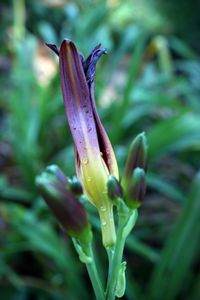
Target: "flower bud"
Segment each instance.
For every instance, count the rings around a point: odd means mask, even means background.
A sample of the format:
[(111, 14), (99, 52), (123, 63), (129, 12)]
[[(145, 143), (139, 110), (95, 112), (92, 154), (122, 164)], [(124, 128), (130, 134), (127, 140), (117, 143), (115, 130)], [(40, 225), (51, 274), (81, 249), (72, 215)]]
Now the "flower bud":
[(140, 134), (136, 136), (136, 137), (131, 144), (130, 148), (126, 162), (124, 170), (124, 172), (122, 180), (122, 186), (126, 189), (128, 182), (130, 179), (132, 175), (133, 170), (138, 167), (144, 169), (146, 172), (147, 158), (147, 143), (145, 134), (144, 132)]
[(125, 200), (127, 205), (128, 206), (132, 209), (138, 208), (141, 204), (144, 198), (146, 190), (146, 186), (145, 173), (143, 169), (138, 167), (134, 169), (131, 180), (130, 180), (126, 190)]
[(122, 188), (118, 180), (113, 176), (109, 176), (107, 183), (107, 189), (108, 197), (112, 200), (116, 200), (117, 198), (121, 198), (123, 193)]
[(108, 198), (106, 189), (106, 185), (109, 175), (114, 175), (117, 179), (119, 176), (118, 167), (115, 155), (112, 146), (105, 130), (100, 120), (96, 107), (94, 94), (95, 82), (95, 75), (96, 65), (101, 56), (106, 52), (106, 48), (101, 48), (100, 44), (95, 47), (86, 59), (81, 55), (76, 46), (71, 40), (63, 40), (59, 50), (55, 45), (47, 44), (48, 47), (56, 53), (59, 57), (60, 74), (62, 93), (68, 121), (75, 147), (75, 153), (76, 173), (78, 178), (81, 182), (85, 193), (88, 199), (97, 209), (100, 215), (103, 243), (106, 248), (114, 245), (116, 240), (115, 227), (113, 215), (113, 204)]
[(49, 207), (58, 220), (62, 227), (70, 236), (75, 237), (83, 241), (91, 239), (90, 225), (89, 225), (85, 208), (78, 200), (76, 196), (70, 189), (70, 183), (68, 178), (64, 174), (58, 167), (53, 165), (54, 166), (47, 167), (45, 171), (40, 175), (36, 179), (36, 183), (42, 196)]
[(80, 182), (75, 175), (74, 177), (73, 175), (72, 179), (69, 179), (70, 190), (77, 196), (81, 196), (83, 194), (83, 190), (82, 186)]

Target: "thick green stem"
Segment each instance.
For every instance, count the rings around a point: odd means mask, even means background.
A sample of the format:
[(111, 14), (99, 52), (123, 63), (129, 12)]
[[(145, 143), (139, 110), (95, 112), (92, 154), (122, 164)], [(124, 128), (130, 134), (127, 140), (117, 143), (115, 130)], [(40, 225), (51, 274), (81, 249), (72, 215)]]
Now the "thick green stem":
[(109, 286), (111, 281), (111, 277), (112, 265), (114, 253), (115, 248), (114, 247), (112, 248), (107, 248), (108, 262), (109, 266), (108, 264), (108, 270), (107, 285), (106, 293), (107, 295), (107, 290)]
[(127, 237), (131, 231), (135, 224), (137, 217), (137, 210), (133, 211), (129, 210), (127, 207), (122, 204), (120, 204), (118, 208), (118, 227), (117, 238), (113, 257), (111, 262), (109, 258), (109, 263), (111, 263), (111, 266), (109, 268), (109, 277), (106, 292), (106, 300), (114, 300), (115, 298), (116, 289), (118, 277), (119, 275), (120, 267), (122, 260), (125, 243)]
[(112, 262), (111, 264), (109, 278), (108, 283), (106, 300), (114, 300), (115, 298), (115, 292), (118, 276), (122, 259), (125, 242), (125, 238), (123, 236), (123, 228), (119, 228), (117, 236), (117, 239), (116, 246)]
[(103, 244), (105, 248), (112, 248), (116, 241), (116, 237), (114, 220), (113, 213), (113, 205), (110, 204), (100, 207), (99, 212), (101, 227)]
[(95, 295), (97, 300), (105, 300), (105, 296), (101, 281), (99, 277), (99, 275), (97, 271), (95, 259), (93, 252), (92, 245), (91, 241), (83, 242), (79, 242), (81, 241), (74, 238), (72, 238), (73, 243), (76, 250), (79, 256), (80, 261), (84, 263), (85, 263), (94, 291)]

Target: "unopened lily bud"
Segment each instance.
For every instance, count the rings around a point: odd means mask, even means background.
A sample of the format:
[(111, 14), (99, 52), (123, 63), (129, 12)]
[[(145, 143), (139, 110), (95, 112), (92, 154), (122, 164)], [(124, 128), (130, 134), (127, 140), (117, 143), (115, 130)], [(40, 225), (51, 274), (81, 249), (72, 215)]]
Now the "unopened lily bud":
[(123, 193), (122, 188), (118, 180), (113, 176), (109, 176), (107, 183), (107, 189), (108, 197), (112, 200), (116, 200), (117, 198), (121, 198)]
[(130, 148), (126, 162), (124, 170), (124, 172), (122, 180), (122, 185), (125, 189), (132, 175), (133, 170), (138, 167), (143, 169), (146, 170), (147, 160), (147, 143), (145, 134), (144, 132), (136, 136), (131, 145)]
[(89, 224), (86, 211), (84, 207), (78, 200), (76, 196), (69, 188), (69, 180), (60, 169), (56, 166), (50, 166), (40, 175), (36, 179), (36, 183), (42, 196), (49, 207), (58, 220), (62, 227), (70, 236), (75, 237), (83, 241), (83, 242), (91, 239), (90, 225)]
[(115, 227), (113, 215), (113, 203), (109, 199), (106, 190), (106, 186), (109, 175), (113, 175), (117, 178), (119, 178), (118, 166), (112, 146), (105, 130), (100, 120), (96, 107), (94, 94), (95, 82), (95, 75), (96, 65), (101, 56), (106, 53), (106, 49), (99, 44), (95, 47), (86, 59), (80, 53), (76, 46), (71, 40), (63, 40), (59, 49), (55, 45), (47, 44), (50, 49), (54, 51), (59, 58), (60, 73), (62, 93), (68, 121), (75, 147), (75, 155), (76, 173), (83, 186), (84, 192), (88, 199), (97, 209), (99, 213), (101, 224), (103, 245), (107, 248), (113, 246), (116, 240)]
[(83, 190), (82, 186), (80, 182), (75, 175), (74, 177), (73, 175), (72, 179), (69, 180), (70, 190), (77, 196), (81, 196), (83, 194)]
[(131, 180), (130, 180), (126, 190), (126, 195), (125, 199), (127, 206), (128, 206), (132, 209), (138, 208), (141, 204), (143, 201), (145, 195), (146, 189), (145, 171), (141, 168), (135, 168), (133, 172)]

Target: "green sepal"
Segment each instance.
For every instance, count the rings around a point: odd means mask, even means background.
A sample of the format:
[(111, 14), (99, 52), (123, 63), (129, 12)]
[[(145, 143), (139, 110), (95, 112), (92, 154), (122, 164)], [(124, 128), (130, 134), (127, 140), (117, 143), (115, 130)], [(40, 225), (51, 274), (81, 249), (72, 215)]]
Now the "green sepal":
[(83, 263), (88, 264), (92, 263), (93, 260), (92, 257), (86, 254), (86, 244), (81, 244), (74, 238), (72, 238), (72, 239), (75, 249), (79, 256), (79, 260)]
[(125, 274), (126, 268), (126, 261), (125, 261), (120, 264), (120, 268), (118, 277), (117, 282), (115, 293), (116, 296), (120, 298), (124, 295), (126, 287), (126, 278)]
[(126, 239), (132, 230), (135, 225), (135, 224), (137, 220), (138, 214), (137, 209), (132, 210), (134, 211), (129, 211), (131, 212), (129, 217), (125, 225), (124, 226), (122, 233), (122, 237), (125, 239)]
[(91, 229), (91, 225), (89, 223), (86, 228), (85, 228), (77, 234), (77, 233), (72, 231), (68, 233), (66, 234), (68, 234), (72, 237), (80, 241), (81, 244), (85, 244), (91, 242), (93, 238), (93, 234)]

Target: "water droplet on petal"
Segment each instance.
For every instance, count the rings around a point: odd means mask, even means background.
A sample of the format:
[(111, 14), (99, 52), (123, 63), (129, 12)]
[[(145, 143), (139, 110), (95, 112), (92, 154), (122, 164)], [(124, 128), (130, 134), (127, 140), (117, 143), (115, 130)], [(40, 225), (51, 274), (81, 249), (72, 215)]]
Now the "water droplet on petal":
[(83, 159), (82, 162), (84, 165), (88, 164), (88, 159)]
[(90, 177), (88, 177), (87, 180), (89, 182), (93, 179)]

